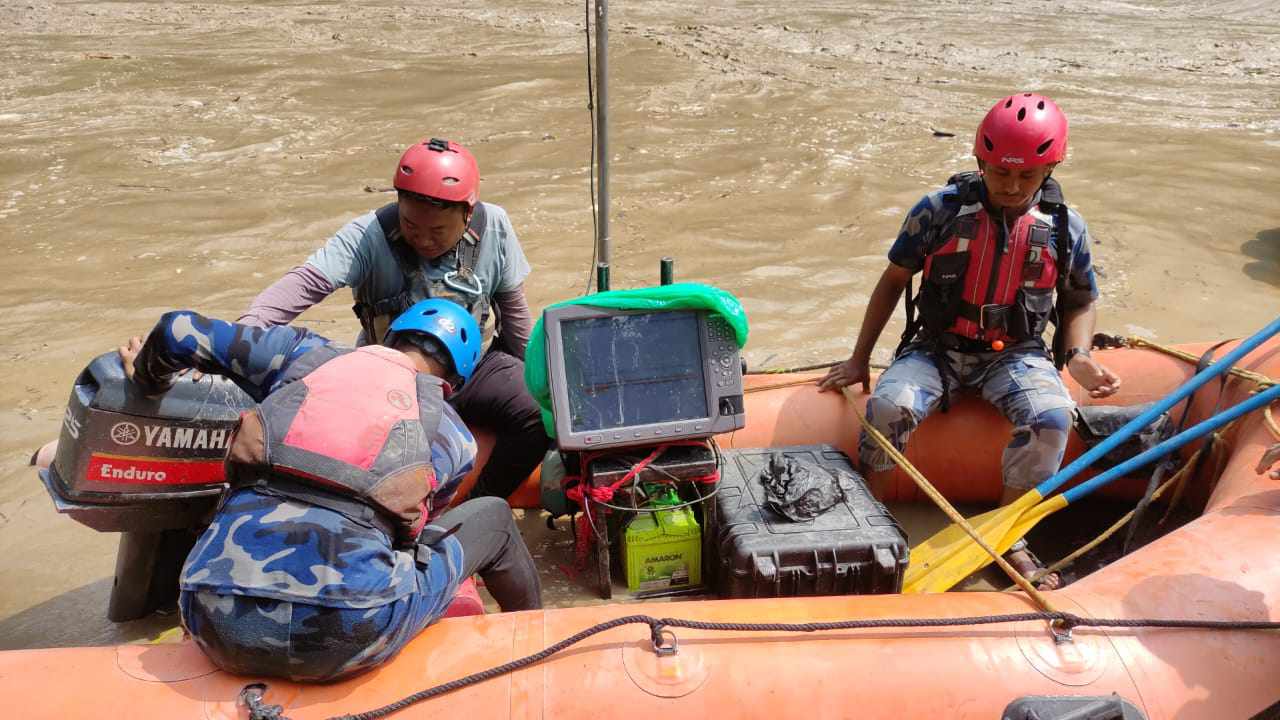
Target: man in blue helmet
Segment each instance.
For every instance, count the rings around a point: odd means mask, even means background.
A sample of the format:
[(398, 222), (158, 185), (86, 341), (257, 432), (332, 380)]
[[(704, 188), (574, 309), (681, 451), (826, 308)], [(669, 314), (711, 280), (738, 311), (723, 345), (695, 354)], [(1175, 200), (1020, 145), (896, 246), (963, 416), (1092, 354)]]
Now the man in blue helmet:
[(505, 502), (488, 496), (445, 509), (476, 457), (475, 441), (446, 398), (470, 379), (482, 350), (479, 328), (469, 313), (447, 300), (432, 299), (414, 304), (391, 324), (383, 344), (353, 350), (339, 347), (305, 329), (281, 326), (264, 330), (177, 310), (164, 315), (145, 341), (135, 336), (119, 350), (127, 376), (147, 393), (162, 393), (185, 368), (228, 376), (260, 404), (242, 416), (227, 450), (228, 493), (187, 559), (180, 579), (182, 624), (215, 664), (230, 672), (311, 681), (337, 680), (383, 663), (444, 612), (463, 580), (477, 572), (504, 611), (540, 608), (539, 576)]

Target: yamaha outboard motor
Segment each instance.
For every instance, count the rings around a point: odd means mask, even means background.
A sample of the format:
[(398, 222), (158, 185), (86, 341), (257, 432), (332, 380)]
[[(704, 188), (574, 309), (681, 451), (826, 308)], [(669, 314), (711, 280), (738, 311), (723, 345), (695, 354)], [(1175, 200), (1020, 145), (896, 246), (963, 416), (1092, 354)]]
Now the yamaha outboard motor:
[(58, 511), (99, 532), (122, 532), (108, 617), (117, 622), (140, 618), (173, 602), (178, 593), (177, 575), (197, 535), (207, 524), (225, 487), (223, 456), (241, 412), (254, 406), (253, 400), (230, 381), (210, 375), (197, 382), (181, 379), (164, 395), (147, 397), (125, 378), (118, 355), (113, 352), (96, 357), (74, 382), (53, 463), (38, 472)]

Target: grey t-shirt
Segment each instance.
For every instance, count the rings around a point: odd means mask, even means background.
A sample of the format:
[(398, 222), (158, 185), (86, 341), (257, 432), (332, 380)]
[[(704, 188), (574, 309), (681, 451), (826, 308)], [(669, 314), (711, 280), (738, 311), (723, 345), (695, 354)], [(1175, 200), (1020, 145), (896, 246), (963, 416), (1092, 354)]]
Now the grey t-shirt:
[[(373, 302), (394, 296), (404, 289), (405, 278), (373, 211), (351, 220), (307, 259), (306, 263), (321, 272), (335, 288), (350, 287), (357, 302)], [(483, 202), (486, 221), (474, 270), (482, 285), (484, 293), (491, 298), (496, 294), (514, 291), (521, 286), (531, 269), (506, 211), (498, 205)], [(421, 267), (429, 280), (442, 280), (447, 273), (457, 270), (456, 253), (448, 253), (437, 262), (421, 259)]]

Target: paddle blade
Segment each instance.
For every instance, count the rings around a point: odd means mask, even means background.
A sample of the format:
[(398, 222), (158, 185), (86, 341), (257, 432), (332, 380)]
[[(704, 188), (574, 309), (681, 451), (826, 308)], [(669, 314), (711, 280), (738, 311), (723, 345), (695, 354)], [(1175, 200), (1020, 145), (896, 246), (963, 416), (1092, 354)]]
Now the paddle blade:
[[(904, 580), (903, 593), (920, 593), (945, 592), (991, 560), (987, 552), (965, 534), (962, 540), (947, 548), (942, 556), (912, 551), (910, 563)], [(1008, 547), (1000, 548), (999, 544), (1018, 520), (1020, 514), (1000, 508), (1005, 511), (994, 516), (991, 521), (978, 528), (985, 541), (999, 552), (1004, 552)]]
[[(909, 590), (904, 579), (904, 592), (944, 592), (993, 561), (986, 551), (970, 540), (968, 544), (964, 545), (944, 559), (933, 561), (927, 571), (916, 575)], [(984, 540), (1000, 554), (1007, 552), (1009, 548), (1039, 521), (1067, 504), (1060, 494), (1018, 512), (1008, 512), (1002, 517), (1000, 526), (990, 525), (982, 535)], [(1007, 510), (1018, 506), (1016, 502), (997, 510)], [(916, 560), (913, 552), (912, 561)]]
[[(939, 564), (958, 552), (965, 546), (975, 544), (970, 536), (958, 524), (952, 523), (910, 550), (910, 563), (903, 581), (909, 584), (913, 576), (925, 571), (933, 565)], [(1002, 536), (1012, 518), (1005, 520), (1011, 514), (1008, 507), (1000, 507), (993, 510), (968, 518), (970, 525), (974, 527), (981, 536), (998, 538)]]
[[(925, 589), (933, 586), (935, 582), (926, 579), (946, 566), (957, 556), (974, 551), (986, 556), (985, 552), (959, 524), (951, 524), (911, 550), (908, 568), (904, 578), (904, 592), (926, 592), (943, 591), (963, 579), (963, 574), (940, 590)], [(1033, 490), (1008, 505), (1000, 507), (969, 519), (969, 523), (989, 545), (1001, 541), (1021, 516), (1040, 502), (1040, 496)]]

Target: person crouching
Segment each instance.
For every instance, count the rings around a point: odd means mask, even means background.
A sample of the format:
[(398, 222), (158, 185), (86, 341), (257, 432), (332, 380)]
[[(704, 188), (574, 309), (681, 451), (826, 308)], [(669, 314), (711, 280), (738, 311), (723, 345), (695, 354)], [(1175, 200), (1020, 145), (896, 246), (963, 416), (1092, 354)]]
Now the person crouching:
[(128, 377), (147, 393), (164, 392), (184, 369), (226, 375), (260, 404), (241, 416), (225, 459), (230, 489), (187, 559), (179, 580), (182, 625), (215, 664), (232, 673), (332, 682), (370, 669), (389, 659), (446, 610), (462, 581), (478, 572), (503, 611), (541, 608), (537, 570), (503, 500), (483, 497), (446, 509), (460, 482), (476, 461), (476, 441), (445, 398), (467, 382), (482, 352), (479, 328), (469, 313), (447, 300), (433, 299), (414, 304), (391, 324), (383, 346), (341, 348), (305, 329), (283, 326), (263, 330), (179, 310), (165, 314), (144, 342), (135, 336), (119, 351)]

